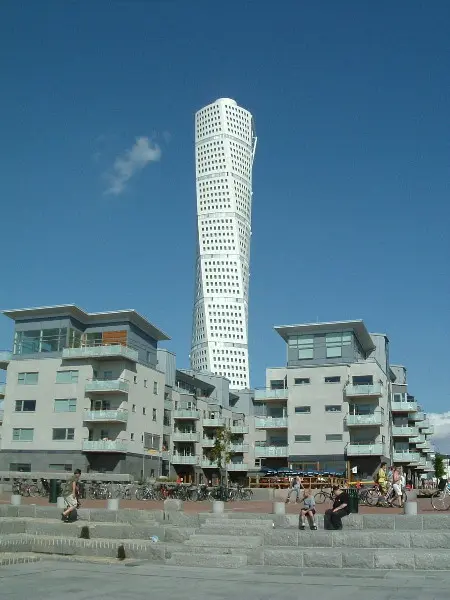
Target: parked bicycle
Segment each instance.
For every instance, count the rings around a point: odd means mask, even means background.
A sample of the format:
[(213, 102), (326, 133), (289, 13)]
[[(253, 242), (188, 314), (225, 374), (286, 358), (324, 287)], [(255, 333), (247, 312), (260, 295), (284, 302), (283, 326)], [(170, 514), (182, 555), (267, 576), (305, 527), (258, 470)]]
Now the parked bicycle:
[(315, 494), (314, 497), (316, 504), (321, 504), (328, 500), (331, 502), (333, 502), (335, 498), (335, 495), (333, 491), (328, 492), (324, 490), (321, 490)]
[(438, 486), (438, 490), (431, 496), (431, 503), (434, 510), (442, 511), (450, 509), (450, 484), (445, 479), (441, 479)]

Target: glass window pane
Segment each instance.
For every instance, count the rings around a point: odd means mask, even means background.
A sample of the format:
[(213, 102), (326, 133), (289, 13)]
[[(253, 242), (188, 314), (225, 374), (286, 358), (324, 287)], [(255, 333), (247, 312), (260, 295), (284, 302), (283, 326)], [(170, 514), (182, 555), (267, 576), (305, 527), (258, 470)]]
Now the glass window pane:
[(313, 337), (307, 336), (299, 336), (298, 339), (298, 345), (301, 346), (313, 346), (314, 341)]
[(33, 331), (23, 331), (19, 353), (22, 354), (39, 353), (40, 335), (40, 330), (35, 330)]
[(66, 434), (67, 430), (63, 428), (54, 428), (53, 431), (53, 437), (52, 435), (53, 440), (59, 441), (67, 439), (66, 438)]
[(300, 348), (298, 351), (298, 358), (301, 359), (313, 359), (314, 356), (314, 352), (312, 348), (310, 349), (306, 348)]
[(341, 346), (335, 347), (328, 347), (327, 345), (326, 354), (327, 358), (336, 357), (341, 357), (342, 355), (342, 348)]
[(68, 402), (66, 399), (56, 399), (54, 402), (54, 412), (67, 412)]
[(42, 333), (41, 352), (58, 352), (59, 336), (59, 329), (44, 329)]

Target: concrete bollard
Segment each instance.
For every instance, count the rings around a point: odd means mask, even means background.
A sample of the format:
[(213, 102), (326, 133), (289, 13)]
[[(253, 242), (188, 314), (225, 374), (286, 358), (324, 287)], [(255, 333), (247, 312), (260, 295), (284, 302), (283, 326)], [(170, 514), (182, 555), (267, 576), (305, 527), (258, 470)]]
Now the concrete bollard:
[(57, 497), (57, 508), (62, 509), (64, 509), (66, 507), (64, 497)]
[(222, 501), (214, 501), (213, 504), (213, 511), (211, 511), (215, 514), (223, 514), (224, 512), (224, 502)]
[(404, 505), (404, 509), (403, 514), (406, 515), (417, 515), (418, 511), (417, 502), (408, 500)]
[(178, 512), (183, 510), (183, 504), (182, 500), (176, 499), (169, 499), (171, 498), (164, 500), (164, 512)]
[(273, 508), (272, 513), (276, 515), (283, 515), (286, 513), (285, 506), (285, 502), (273, 502)]
[(107, 509), (112, 511), (116, 511), (119, 510), (119, 499), (117, 498), (111, 498), (107, 500)]
[(12, 494), (11, 497), (11, 505), (16, 506), (20, 506), (21, 504), (22, 496), (17, 494)]

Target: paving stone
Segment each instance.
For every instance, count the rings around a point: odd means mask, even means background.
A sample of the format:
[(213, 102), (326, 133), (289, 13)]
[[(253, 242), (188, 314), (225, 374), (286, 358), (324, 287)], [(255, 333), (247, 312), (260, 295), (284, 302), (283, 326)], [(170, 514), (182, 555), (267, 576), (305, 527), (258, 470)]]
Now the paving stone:
[(173, 553), (171, 559), (166, 563), (179, 566), (200, 567), (216, 567), (233, 569), (234, 568), (241, 568), (247, 566), (247, 557), (242, 555), (222, 554), (217, 555), (213, 554), (207, 555), (193, 554), (177, 553)]

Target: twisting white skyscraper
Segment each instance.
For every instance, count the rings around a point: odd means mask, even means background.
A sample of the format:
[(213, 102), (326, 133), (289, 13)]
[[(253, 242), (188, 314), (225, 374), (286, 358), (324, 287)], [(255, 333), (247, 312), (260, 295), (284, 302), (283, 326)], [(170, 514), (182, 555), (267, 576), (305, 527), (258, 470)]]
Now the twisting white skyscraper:
[(200, 371), (208, 371), (226, 376), (231, 382), (230, 387), (236, 389), (249, 388), (248, 339), (248, 305), (252, 194), (252, 169), (256, 145), (253, 116), (231, 99), (223, 98), (197, 111), (195, 122), (196, 182), (198, 234), (195, 299), (191, 355), (191, 368)]

